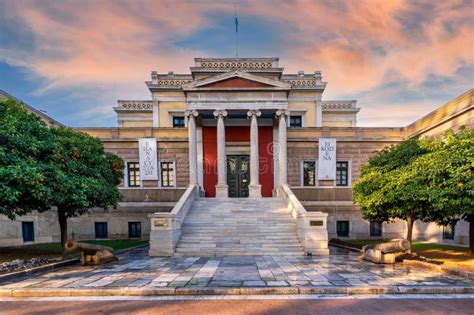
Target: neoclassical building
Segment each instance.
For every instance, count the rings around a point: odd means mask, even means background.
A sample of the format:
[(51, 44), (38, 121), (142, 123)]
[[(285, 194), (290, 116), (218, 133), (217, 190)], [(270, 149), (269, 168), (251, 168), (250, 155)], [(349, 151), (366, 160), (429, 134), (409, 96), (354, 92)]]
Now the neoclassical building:
[[(117, 209), (92, 209), (86, 215), (71, 220), (69, 237), (77, 239), (141, 237), (150, 240), (150, 255), (301, 254), (327, 254), (327, 240), (334, 238), (393, 238), (406, 234), (404, 222), (387, 223), (371, 222), (362, 219), (358, 208), (352, 201), (352, 184), (359, 176), (359, 169), (376, 151), (411, 137), (440, 135), (446, 129), (456, 129), (464, 125), (471, 129), (474, 123), (473, 104), (474, 91), (470, 90), (406, 127), (357, 127), (357, 115), (360, 109), (355, 100), (324, 100), (323, 95), (326, 85), (320, 72), (286, 74), (276, 58), (196, 58), (189, 74), (161, 73), (152, 70), (150, 81), (145, 81), (152, 97), (148, 100), (119, 100), (115, 109), (118, 127), (90, 128), (76, 128), (101, 139), (106, 149), (125, 159), (125, 174), (120, 189), (124, 198)], [(32, 222), (34, 241), (46, 242), (59, 239), (59, 230), (53, 212), (21, 218), (13, 224), (0, 218), (0, 245), (23, 244), (22, 222)], [(465, 222), (459, 222), (456, 227), (442, 227), (431, 224), (416, 223), (415, 237), (422, 240), (467, 243), (468, 233)]]

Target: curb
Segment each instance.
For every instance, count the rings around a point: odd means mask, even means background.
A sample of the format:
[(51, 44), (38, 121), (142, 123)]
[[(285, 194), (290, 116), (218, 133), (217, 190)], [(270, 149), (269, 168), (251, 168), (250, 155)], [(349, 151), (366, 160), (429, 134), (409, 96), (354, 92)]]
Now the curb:
[(474, 294), (474, 287), (446, 287), (448, 288), (429, 286), (399, 286), (377, 287), (335, 287), (311, 286), (309, 287), (249, 287), (223, 288), (217, 287), (195, 288), (121, 288), (81, 289), (74, 288), (52, 289), (35, 288), (0, 289), (0, 297), (49, 297), (112, 296), (164, 296), (187, 295), (270, 295), (268, 294), (281, 295), (316, 294), (342, 294), (347, 295), (380, 294)]
[(453, 275), (466, 278), (473, 280), (474, 280), (474, 272), (470, 271), (453, 269), (444, 267), (443, 266), (430, 263), (417, 260), (411, 260), (405, 259), (404, 261), (403, 259), (403, 264), (407, 266), (411, 266), (420, 267), (426, 269), (437, 271), (441, 273), (449, 275)]
[[(80, 262), (80, 258), (74, 258), (76, 259), (71, 259), (63, 261), (56, 262), (48, 264), (27, 269), (20, 270), (0, 275), (0, 283), (4, 281), (10, 280), (10, 279), (28, 275), (36, 274), (41, 272), (54, 270), (76, 264)], [(127, 251), (143, 247), (148, 246), (148, 244), (142, 244), (136, 246), (119, 250), (114, 253), (116, 254), (120, 254)]]

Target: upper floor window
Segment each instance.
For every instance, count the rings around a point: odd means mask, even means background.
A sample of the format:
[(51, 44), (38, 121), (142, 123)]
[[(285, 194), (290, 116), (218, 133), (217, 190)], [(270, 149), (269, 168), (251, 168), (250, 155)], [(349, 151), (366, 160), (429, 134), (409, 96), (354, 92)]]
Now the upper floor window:
[(336, 165), (336, 186), (348, 186), (348, 162), (337, 162)]
[(174, 172), (174, 162), (170, 161), (163, 161), (160, 163), (161, 175), (161, 186), (164, 187), (174, 187), (175, 185)]
[(300, 116), (290, 116), (290, 127), (302, 127), (302, 116), (298, 115)]
[(183, 116), (173, 116), (173, 127), (178, 128), (184, 128), (185, 126), (185, 120)]
[(127, 165), (128, 186), (129, 187), (140, 187), (140, 180), (139, 163), (137, 162), (128, 162)]
[(303, 186), (315, 186), (315, 161), (303, 161)]

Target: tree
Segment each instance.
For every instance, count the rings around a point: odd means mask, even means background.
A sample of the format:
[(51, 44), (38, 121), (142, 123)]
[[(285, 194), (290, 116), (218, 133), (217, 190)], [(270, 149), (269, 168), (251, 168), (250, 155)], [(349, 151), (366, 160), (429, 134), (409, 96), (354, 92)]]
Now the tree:
[(26, 111), (20, 102), (12, 100), (0, 100), (0, 213), (13, 220), (18, 216), (27, 214), (34, 210), (41, 212), (51, 209), (51, 197), (53, 193), (45, 175), (50, 171), (53, 149), (52, 135), (47, 125), (36, 116)]
[(60, 127), (52, 130), (55, 141), (54, 160), (55, 167), (50, 180), (54, 192), (51, 203), (57, 207), (57, 211), (61, 234), (61, 242), (64, 254), (64, 245), (67, 239), (67, 222), (68, 218), (79, 216), (85, 213), (91, 208), (97, 207), (104, 208), (115, 206), (122, 197), (117, 187), (123, 176), (123, 160), (115, 155), (105, 152), (101, 141), (84, 133), (77, 132), (71, 129)]
[(431, 151), (425, 155), (420, 157), (413, 162), (412, 169), (417, 171), (416, 175), (420, 180), (423, 185), (419, 189), (418, 194), (428, 200), (431, 206), (431, 210), (428, 214), (427, 220), (443, 225), (454, 224), (460, 219), (466, 220), (469, 224), (470, 253), (474, 253), (474, 130), (462, 130), (456, 134), (451, 131), (446, 132), (444, 138), (424, 143), (425, 147)]
[(355, 184), (353, 188), (355, 203), (361, 207), (362, 214), (365, 219), (380, 221), (389, 221), (395, 219), (407, 220), (407, 238), (411, 244), (412, 238), (413, 223), (417, 220), (425, 220), (427, 217), (427, 212), (430, 207), (429, 202), (424, 198), (418, 196), (419, 182), (413, 176), (413, 172), (410, 168), (412, 162), (421, 156), (428, 153), (428, 150), (422, 146), (422, 141), (416, 139), (412, 139), (401, 142), (397, 145), (386, 148), (379, 152), (369, 159), (368, 164), (361, 168), (361, 176)]
[(121, 195), (117, 187), (123, 175), (123, 160), (112, 154), (105, 152), (102, 143), (97, 139), (85, 134), (63, 127), (50, 129), (36, 116), (27, 112), (20, 103), (12, 100), (0, 101), (0, 212), (13, 220), (18, 216), (27, 214), (35, 210), (42, 212), (56, 206), (61, 233), (61, 241), (64, 254), (64, 245), (67, 239), (67, 219), (84, 214), (89, 209), (95, 207), (105, 208), (116, 205), (121, 199)]

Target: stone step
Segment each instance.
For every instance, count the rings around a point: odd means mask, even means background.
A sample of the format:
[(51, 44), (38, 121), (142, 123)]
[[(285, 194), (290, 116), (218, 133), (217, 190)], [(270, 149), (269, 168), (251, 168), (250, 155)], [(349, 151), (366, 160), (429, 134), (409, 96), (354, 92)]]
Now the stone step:
[(282, 199), (278, 198), (263, 198), (259, 199), (247, 198), (210, 198), (208, 199), (199, 199), (194, 201), (182, 225), (182, 234), (176, 248), (176, 256), (217, 256), (240, 255), (304, 255), (303, 250), (296, 233), (296, 222), (291, 215)]

